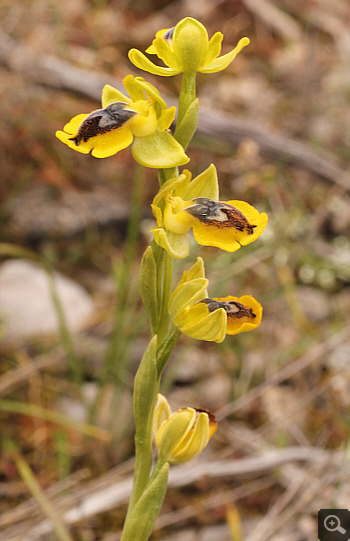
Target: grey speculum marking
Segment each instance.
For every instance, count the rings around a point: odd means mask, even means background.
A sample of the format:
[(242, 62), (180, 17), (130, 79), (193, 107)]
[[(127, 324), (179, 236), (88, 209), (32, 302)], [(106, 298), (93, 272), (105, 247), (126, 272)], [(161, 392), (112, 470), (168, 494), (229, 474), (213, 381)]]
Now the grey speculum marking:
[(254, 230), (257, 226), (251, 224), (240, 210), (233, 206), (226, 203), (218, 202), (204, 197), (194, 198), (195, 205), (191, 206), (186, 209), (190, 214), (197, 218), (203, 223), (207, 225), (214, 225), (220, 228), (233, 227), (239, 231), (247, 231), (248, 235), (254, 234)]
[(90, 138), (116, 129), (120, 127), (128, 120), (136, 114), (136, 111), (132, 111), (127, 109), (128, 104), (123, 102), (119, 102), (111, 104), (105, 108), (94, 111), (83, 120), (78, 129), (77, 135), (69, 139), (75, 142), (77, 147), (81, 141), (87, 142)]
[(237, 301), (217, 301), (213, 299), (209, 298), (205, 298), (198, 302), (206, 304), (210, 312), (212, 312), (220, 308), (222, 308), (226, 311), (229, 318), (238, 319), (245, 317), (252, 319), (256, 317), (252, 309), (248, 307)]
[(166, 40), (170, 42), (172, 39), (175, 28), (176, 27), (172, 27), (165, 32), (162, 37)]

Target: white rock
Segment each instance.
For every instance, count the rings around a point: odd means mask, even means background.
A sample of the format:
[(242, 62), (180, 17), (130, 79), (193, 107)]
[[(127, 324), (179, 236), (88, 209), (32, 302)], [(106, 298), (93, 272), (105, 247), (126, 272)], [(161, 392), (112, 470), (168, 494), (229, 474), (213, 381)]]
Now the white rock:
[[(0, 266), (0, 321), (5, 330), (5, 338), (22, 338), (35, 335), (49, 333), (55, 333), (59, 331), (57, 312), (54, 306), (49, 288), (48, 277), (45, 271), (38, 266), (24, 260), (8, 260)], [(56, 272), (55, 275), (58, 294), (66, 319), (67, 324), (71, 331), (75, 332), (81, 329), (87, 318), (93, 313), (94, 307), (91, 297), (80, 285)]]

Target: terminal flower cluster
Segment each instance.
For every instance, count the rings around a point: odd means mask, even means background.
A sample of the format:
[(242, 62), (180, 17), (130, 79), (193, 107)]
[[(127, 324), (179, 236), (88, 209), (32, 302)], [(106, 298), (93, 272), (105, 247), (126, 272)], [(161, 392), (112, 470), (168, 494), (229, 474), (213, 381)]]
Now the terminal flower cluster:
[(168, 76), (191, 72), (214, 73), (221, 71), (228, 67), (240, 51), (249, 43), (249, 39), (245, 37), (241, 39), (236, 47), (231, 52), (219, 57), (223, 36), (221, 32), (216, 32), (210, 40), (204, 26), (198, 20), (188, 17), (180, 21), (174, 28), (159, 30), (151, 46), (145, 51), (150, 54), (154, 54), (165, 63), (166, 67), (157, 66), (142, 53), (136, 49), (130, 49), (129, 54), (129, 60), (139, 68), (155, 75)]

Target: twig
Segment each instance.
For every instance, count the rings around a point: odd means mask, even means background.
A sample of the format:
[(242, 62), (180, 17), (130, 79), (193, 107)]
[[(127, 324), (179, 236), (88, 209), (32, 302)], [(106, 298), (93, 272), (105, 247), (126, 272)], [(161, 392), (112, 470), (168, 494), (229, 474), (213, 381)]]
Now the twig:
[(273, 374), (265, 381), (254, 388), (243, 396), (225, 406), (216, 412), (216, 415), (219, 420), (241, 409), (246, 407), (252, 402), (262, 396), (268, 387), (277, 385), (291, 377), (305, 368), (323, 355), (330, 352), (343, 342), (347, 340), (350, 334), (350, 325), (347, 325), (344, 329), (326, 340), (326, 341), (316, 345), (303, 356), (283, 368), (279, 371)]
[(170, 526), (175, 524), (179, 526), (180, 522), (185, 520), (194, 516), (199, 504), (202, 510), (209, 510), (238, 500), (276, 485), (276, 480), (272, 479), (269, 476), (262, 479), (252, 481), (228, 491), (222, 492), (219, 493), (202, 500), (194, 505), (189, 505), (163, 515), (158, 518), (155, 526), (155, 530)]
[(313, 466), (310, 471), (306, 471), (303, 478), (292, 485), (282, 497), (275, 504), (249, 537), (247, 541), (267, 541), (302, 510), (308, 507), (318, 494), (326, 487), (338, 481), (347, 482), (350, 471), (349, 465), (344, 467), (342, 465), (334, 470), (332, 461), (328, 459)]
[[(317, 463), (322, 460), (331, 459), (335, 463), (342, 460), (343, 454), (339, 452), (331, 452), (316, 448), (291, 447), (284, 449), (270, 451), (259, 457), (251, 457), (240, 460), (211, 462), (199, 461), (193, 464), (174, 467), (171, 471), (169, 479), (169, 487), (184, 487), (205, 477), (209, 479), (223, 479), (227, 480), (243, 476), (246, 477), (265, 474), (270, 471), (285, 464), (295, 461)], [(60, 515), (67, 524), (72, 524), (126, 503), (130, 496), (132, 481), (131, 476), (119, 482), (111, 482), (111, 476), (104, 475), (105, 486), (101, 487), (99, 480), (95, 480), (85, 486), (83, 490), (90, 493), (86, 496), (81, 494), (78, 503), (73, 503), (71, 497), (55, 499), (55, 508), (60, 510)], [(37, 541), (42, 535), (46, 535), (52, 532), (52, 524), (47, 519), (34, 525), (30, 519), (4, 531), (0, 537), (0, 541), (17, 541), (22, 532), (26, 531), (26, 541)], [(93, 492), (89, 491), (95, 486), (100, 487)], [(2, 519), (6, 521), (6, 513), (0, 520), (0, 526)], [(66, 510), (69, 504), (69, 511)]]

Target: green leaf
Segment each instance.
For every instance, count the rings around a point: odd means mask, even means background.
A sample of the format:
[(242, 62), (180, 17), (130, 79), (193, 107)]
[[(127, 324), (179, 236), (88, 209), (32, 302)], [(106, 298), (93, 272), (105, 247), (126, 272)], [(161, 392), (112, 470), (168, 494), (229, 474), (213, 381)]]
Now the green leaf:
[(121, 541), (148, 541), (163, 503), (167, 487), (169, 468), (169, 464), (165, 463), (158, 473), (149, 483), (132, 512), (125, 527)]
[(136, 437), (140, 444), (146, 438), (153, 421), (153, 415), (157, 391), (157, 336), (153, 336), (143, 356), (137, 373), (135, 378), (134, 387), (134, 412), (136, 431)]
[(152, 332), (152, 334), (155, 334), (157, 326), (158, 314), (157, 289), (157, 269), (152, 248), (149, 246), (145, 252), (142, 259), (139, 276), (139, 282), (141, 297), (149, 318)]

